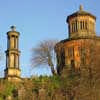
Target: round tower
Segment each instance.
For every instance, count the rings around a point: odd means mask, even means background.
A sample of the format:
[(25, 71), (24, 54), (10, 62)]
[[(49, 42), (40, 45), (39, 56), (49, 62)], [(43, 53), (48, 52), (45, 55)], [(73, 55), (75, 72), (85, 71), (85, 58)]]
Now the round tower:
[[(80, 4), (79, 11), (76, 12), (68, 16), (66, 21), (67, 21), (68, 24), (69, 36), (68, 38), (57, 43), (55, 47), (55, 51), (57, 56), (57, 70), (58, 74), (59, 74), (63, 73), (64, 69), (66, 69), (68, 66), (74, 68), (78, 71), (83, 66), (88, 66), (92, 63), (95, 62), (95, 55), (99, 55), (99, 52), (98, 52), (100, 48), (100, 37), (98, 36), (96, 36), (95, 27), (96, 21), (96, 17), (90, 13), (87, 12), (83, 10), (83, 6), (81, 5)], [(91, 62), (92, 61), (94, 62)]]
[(19, 37), (20, 33), (16, 31), (16, 27), (15, 26), (11, 26), (11, 31), (7, 32), (7, 43), (6, 58), (6, 62), (5, 77), (6, 79), (11, 80), (19, 81), (20, 79), (20, 74), (21, 72), (19, 66), (19, 58), (20, 54), (19, 47)]
[(96, 18), (95, 16), (90, 13), (87, 12), (83, 10), (83, 6), (81, 5), (80, 4), (79, 11), (76, 12), (68, 16), (67, 19), (69, 34), (69, 38), (84, 37), (92, 37), (96, 36), (95, 28)]

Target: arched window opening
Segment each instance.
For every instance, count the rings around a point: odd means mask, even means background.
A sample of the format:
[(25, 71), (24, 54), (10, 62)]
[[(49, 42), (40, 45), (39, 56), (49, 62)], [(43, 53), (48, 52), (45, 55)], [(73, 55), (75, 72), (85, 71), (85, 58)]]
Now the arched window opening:
[(76, 26), (74, 22), (74, 33), (76, 30)]
[(76, 21), (76, 31), (78, 30), (78, 26), (77, 28), (78, 24), (77, 19)]
[(87, 31), (87, 21), (85, 21), (85, 28)]
[(69, 47), (68, 50), (68, 57), (70, 58), (74, 58), (74, 47)]
[(80, 28), (82, 31), (82, 21), (80, 21)]
[(85, 29), (85, 21), (83, 21), (83, 29)]

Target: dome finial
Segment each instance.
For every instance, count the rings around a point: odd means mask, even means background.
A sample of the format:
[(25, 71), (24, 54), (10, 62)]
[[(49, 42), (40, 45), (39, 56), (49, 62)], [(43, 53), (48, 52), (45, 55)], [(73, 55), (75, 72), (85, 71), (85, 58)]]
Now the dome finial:
[(11, 31), (16, 31), (16, 27), (15, 26), (11, 26)]
[(83, 6), (81, 4), (79, 8), (80, 10), (81, 12), (83, 10)]

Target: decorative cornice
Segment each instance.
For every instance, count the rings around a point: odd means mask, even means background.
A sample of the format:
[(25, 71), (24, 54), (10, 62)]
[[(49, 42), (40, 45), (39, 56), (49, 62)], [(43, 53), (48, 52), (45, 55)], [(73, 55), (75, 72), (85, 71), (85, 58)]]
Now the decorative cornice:
[(85, 39), (89, 39), (100, 40), (100, 36), (95, 36), (93, 37), (89, 36), (91, 37), (87, 36), (83, 36), (85, 37), (77, 37), (65, 39), (60, 41), (58, 44), (60, 43), (64, 43), (68, 41), (76, 40)]

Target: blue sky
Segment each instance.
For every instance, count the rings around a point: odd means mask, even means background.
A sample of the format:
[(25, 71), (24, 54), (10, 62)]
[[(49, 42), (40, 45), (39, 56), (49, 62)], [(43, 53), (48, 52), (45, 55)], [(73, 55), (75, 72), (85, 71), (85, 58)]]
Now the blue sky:
[[(57, 39), (61, 40), (67, 38), (68, 36), (68, 31), (66, 21), (67, 16), (72, 13), (78, 10), (79, 9), (79, 5), (82, 4), (84, 7), (84, 9), (93, 14), (97, 17), (97, 24), (96, 30), (98, 34), (99, 35), (100, 35), (100, 31), (99, 27), (100, 23), (100, 1), (98, 0), (0, 0), (0, 47), (2, 48), (2, 52), (4, 52), (6, 49), (6, 44), (7, 46), (6, 40), (7, 42), (6, 36), (6, 32), (10, 30), (10, 26), (13, 25), (15, 25), (20, 33), (20, 47), (21, 53), (20, 60), (20, 64), (22, 71), (22, 76), (29, 76), (33, 73), (35, 75), (39, 73), (46, 73), (50, 74), (50, 70), (47, 69), (49, 68), (42, 68), (31, 70), (30, 64), (32, 63), (30, 62), (31, 56), (31, 48), (36, 46), (39, 42), (39, 41), (47, 39)], [(3, 70), (5, 67), (5, 55), (4, 58), (0, 65), (1, 66), (0, 71), (0, 76), (3, 75)]]

